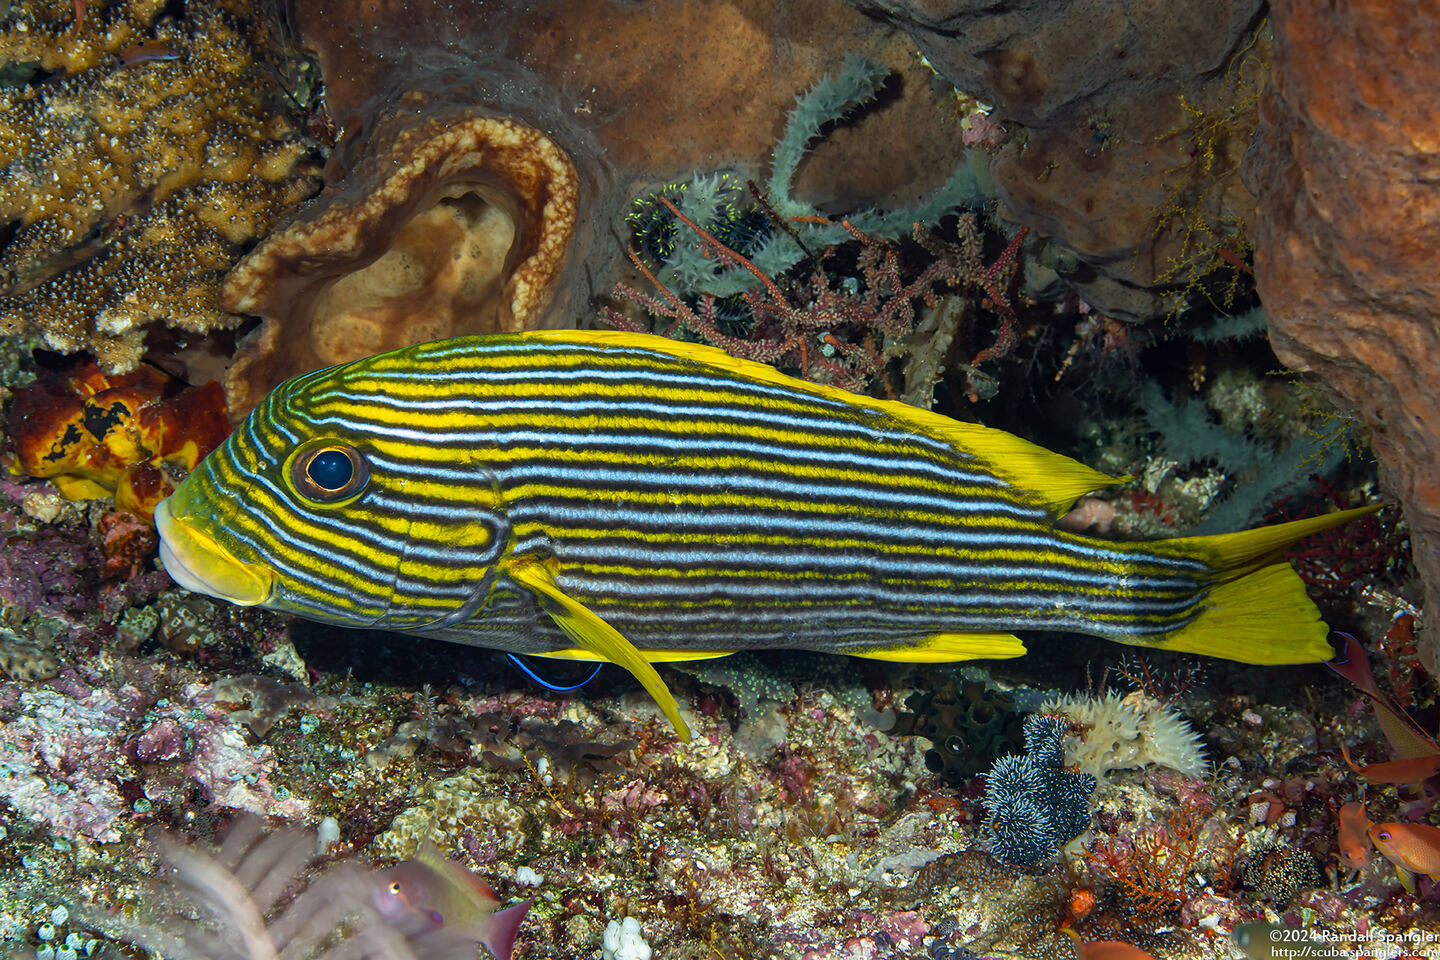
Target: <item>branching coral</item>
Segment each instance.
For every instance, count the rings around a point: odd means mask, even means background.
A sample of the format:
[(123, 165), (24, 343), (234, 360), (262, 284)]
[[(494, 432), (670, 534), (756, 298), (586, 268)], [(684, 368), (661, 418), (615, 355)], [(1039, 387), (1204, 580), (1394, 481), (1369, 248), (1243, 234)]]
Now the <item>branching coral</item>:
[(21, 4), (0, 33), (0, 61), (35, 62), (62, 75), (0, 90), (0, 222), (16, 226), (0, 253), (0, 330), (11, 333), (33, 331), (62, 353), (88, 349), (112, 372), (133, 369), (143, 350), (143, 328), (154, 321), (195, 333), (234, 325), (239, 319), (222, 311), (215, 297), (220, 278), (277, 216), (313, 191), (316, 183), (304, 164), (305, 142), (266, 98), (270, 88), (256, 50), (256, 24), (244, 2), (226, 9), (196, 5), (182, 18), (160, 16), (163, 4), (134, 0), (110, 5), (62, 5), (66, 18)]
[(1229, 883), (1233, 863), (1234, 845), (1217, 852), (1203, 809), (1186, 801), (1161, 824), (1157, 823), (1138, 828), (1128, 837), (1108, 836), (1095, 840), (1087, 847), (1085, 856), (1091, 870), (1117, 888), (1124, 903), (1137, 914), (1162, 914), (1176, 912), (1197, 892), (1199, 880), (1207, 880), (1220, 888)]
[[(922, 301), (933, 314), (942, 312), (937, 291), (948, 287), (982, 290), (1002, 320), (996, 343), (975, 356), (975, 364), (1004, 355), (1015, 345), (1016, 323), (1007, 290), (1025, 232), (1022, 228), (989, 266), (982, 261), (981, 237), (972, 214), (959, 218), (959, 242), (947, 242), (918, 223), (912, 225), (914, 239), (931, 257), (924, 269), (905, 269), (898, 245), (870, 236), (847, 221), (839, 224), (859, 247), (854, 275), (837, 283), (827, 270), (825, 261), (837, 252), (833, 247), (823, 251), (807, 281), (781, 283), (680, 211), (667, 197), (657, 198), (696, 236), (713, 259), (751, 274), (759, 285), (739, 295), (750, 315), (748, 337), (733, 336), (721, 329), (717, 297), (703, 293), (694, 304), (666, 286), (632, 249), (631, 261), (661, 293), (659, 299), (619, 283), (617, 293), (641, 307), (655, 319), (672, 321), (664, 333), (686, 330), (738, 356), (797, 370), (807, 378), (858, 391), (877, 379), (888, 395), (898, 394), (884, 374), (888, 362), (903, 353), (917, 323), (916, 301)], [(907, 376), (906, 399), (928, 407), (932, 383), (927, 375)], [(643, 326), (608, 307), (601, 316), (621, 329), (640, 330)], [(937, 349), (943, 354), (955, 332), (953, 321)], [(922, 369), (920, 351), (906, 368)], [(981, 376), (971, 368), (972, 389)]]

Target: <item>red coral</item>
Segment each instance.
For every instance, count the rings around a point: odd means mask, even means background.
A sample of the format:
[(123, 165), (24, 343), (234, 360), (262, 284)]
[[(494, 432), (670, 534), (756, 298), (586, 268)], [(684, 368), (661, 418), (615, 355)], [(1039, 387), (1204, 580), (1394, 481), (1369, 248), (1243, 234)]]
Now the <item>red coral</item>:
[(1155, 824), (1136, 830), (1128, 839), (1112, 835), (1092, 841), (1085, 850), (1085, 858), (1092, 872), (1114, 884), (1130, 908), (1137, 914), (1155, 914), (1177, 911), (1187, 903), (1195, 892), (1191, 888), (1195, 871), (1209, 867), (1217, 887), (1229, 882), (1235, 848), (1220, 856), (1208, 850), (1202, 832), (1205, 822), (1201, 808), (1190, 802), (1183, 802), (1164, 825)]
[[(1014, 278), (1018, 253), (1029, 228), (1020, 228), (991, 265), (983, 263), (981, 235), (971, 214), (960, 217), (959, 243), (946, 242), (917, 223), (912, 238), (933, 258), (922, 271), (904, 269), (898, 244), (868, 235), (845, 220), (839, 223), (858, 244), (853, 291), (833, 284), (823, 265), (841, 249), (834, 246), (818, 254), (814, 271), (807, 278), (785, 286), (679, 211), (664, 195), (656, 198), (699, 238), (706, 252), (727, 267), (742, 268), (756, 277), (760, 286), (741, 295), (755, 320), (751, 338), (734, 337), (719, 329), (716, 298), (706, 294), (694, 306), (665, 286), (633, 249), (629, 259), (660, 293), (658, 298), (619, 283), (617, 293), (656, 318), (673, 321), (663, 333), (668, 336), (683, 328), (737, 357), (799, 370), (802, 377), (858, 391), (876, 380), (893, 399), (895, 390), (886, 377), (883, 343), (902, 339), (915, 329), (917, 301), (936, 307), (939, 288), (974, 289), (983, 294), (982, 305), (1001, 318), (995, 344), (977, 353), (971, 366), (1007, 355), (1018, 341), (1018, 321), (1008, 290)], [(638, 331), (640, 326), (608, 308), (602, 317), (617, 328)], [(823, 218), (802, 217), (804, 221), (832, 224)]]

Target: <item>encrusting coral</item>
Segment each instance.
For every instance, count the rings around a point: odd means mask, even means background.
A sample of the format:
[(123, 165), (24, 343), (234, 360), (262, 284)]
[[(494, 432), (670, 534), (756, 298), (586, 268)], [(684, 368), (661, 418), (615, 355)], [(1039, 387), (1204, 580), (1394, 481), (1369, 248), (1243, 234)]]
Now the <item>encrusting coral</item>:
[(17, 450), (11, 472), (48, 479), (69, 500), (114, 496), (116, 508), (150, 523), (156, 504), (230, 433), (221, 387), (213, 381), (200, 388), (187, 387), (150, 366), (126, 374), (106, 375), (88, 360), (65, 372), (49, 371), (34, 384), (16, 391), (6, 430)]
[(306, 144), (285, 115), (266, 98), (272, 92), (257, 51), (259, 25), (245, 2), (187, 7), (183, 18), (163, 15), (164, 4), (135, 0), (113, 4), (18, 4), (0, 31), (0, 63), (37, 64), (59, 76), (34, 75), (26, 84), (0, 89), (0, 222), (16, 225), (0, 252), (0, 333), (33, 332), (59, 352), (91, 351), (110, 372), (131, 370), (144, 353), (144, 327), (155, 322), (197, 333), (238, 324), (215, 300), (218, 283), (247, 245), (266, 232), (276, 216), (313, 192), (316, 182), (305, 162)]

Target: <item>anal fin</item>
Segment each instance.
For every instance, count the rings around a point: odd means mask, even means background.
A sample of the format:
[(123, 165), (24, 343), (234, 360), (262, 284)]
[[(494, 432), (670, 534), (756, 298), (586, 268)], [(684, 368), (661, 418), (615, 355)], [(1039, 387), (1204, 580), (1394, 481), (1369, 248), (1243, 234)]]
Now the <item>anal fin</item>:
[(564, 592), (556, 582), (553, 573), (543, 561), (535, 558), (506, 561), (505, 573), (520, 586), (531, 592), (542, 608), (565, 634), (580, 647), (629, 671), (652, 697), (675, 728), (681, 740), (687, 743), (692, 739), (688, 727), (680, 715), (678, 704), (654, 668), (633, 644), (596, 614)]
[[(636, 648), (644, 659), (652, 663), (665, 662), (679, 662), (715, 659), (733, 655), (738, 651), (731, 650), (721, 651), (649, 648), (644, 649)], [(577, 647), (543, 652), (530, 652), (526, 655), (553, 659), (596, 662), (606, 660), (591, 650)]]
[(904, 643), (860, 651), (846, 650), (847, 655), (897, 662), (926, 663), (941, 663), (972, 659), (1002, 659), (1022, 656), (1027, 652), (1023, 642), (1014, 635), (1002, 633), (939, 633), (927, 637), (916, 643)]

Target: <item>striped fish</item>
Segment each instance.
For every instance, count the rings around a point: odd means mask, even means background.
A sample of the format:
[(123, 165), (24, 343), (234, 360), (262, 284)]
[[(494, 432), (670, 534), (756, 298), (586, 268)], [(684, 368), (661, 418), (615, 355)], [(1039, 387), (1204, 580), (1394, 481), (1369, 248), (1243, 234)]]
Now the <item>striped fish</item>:
[(615, 662), (635, 674), (687, 740), (688, 732), (652, 662), (720, 656), (742, 649), (799, 648), (915, 662), (1012, 657), (1026, 652), (1013, 630), (1071, 630), (1125, 643), (1267, 664), (1320, 661), (1332, 655), (1318, 612), (1281, 554), (1294, 539), (1345, 521), (1371, 507), (1226, 536), (1116, 543), (1056, 529), (1054, 520), (1082, 494), (1118, 480), (1001, 431), (795, 379), (711, 348), (629, 333), (558, 331), (437, 341), (306, 374), (282, 384), (156, 511), (163, 564), (179, 585), (240, 604), (257, 604), (331, 624), (398, 631), (525, 654)]

